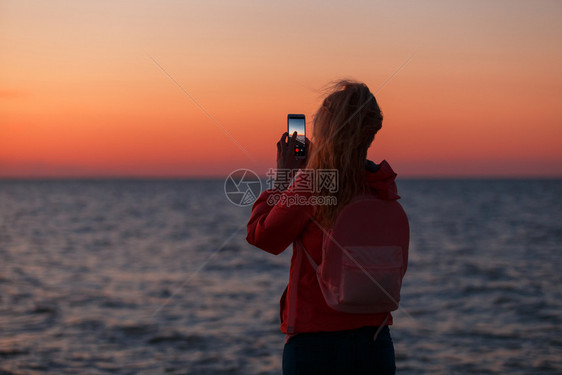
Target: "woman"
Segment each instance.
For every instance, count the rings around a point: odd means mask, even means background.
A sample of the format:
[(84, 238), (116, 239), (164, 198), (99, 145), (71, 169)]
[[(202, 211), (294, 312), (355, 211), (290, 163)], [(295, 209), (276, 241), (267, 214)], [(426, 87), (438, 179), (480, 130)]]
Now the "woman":
[[(279, 254), (295, 241), (300, 240), (317, 264), (321, 263), (323, 233), (319, 225), (329, 230), (340, 210), (358, 194), (370, 192), (385, 200), (399, 199), (395, 182), (396, 175), (386, 161), (376, 164), (366, 159), (367, 151), (382, 124), (382, 114), (375, 98), (364, 83), (341, 81), (335, 84), (314, 117), (313, 144), (309, 143), (307, 160), (296, 159), (293, 152), (296, 139), (296, 132), (289, 138), (286, 132), (277, 145), (277, 170), (304, 168), (308, 171), (337, 171), (336, 189), (332, 189), (315, 175), (312, 180), (305, 178), (306, 173), (298, 174), (290, 188), (280, 180), (287, 175), (278, 172), (274, 187), (263, 192), (254, 204), (248, 226), (247, 242), (273, 254)], [(388, 326), (392, 324), (392, 316), (386, 313), (372, 314), (355, 314), (339, 312), (329, 307), (324, 299), (313, 268), (294, 244), (288, 285), (281, 298), (281, 331), (287, 335), (283, 355), (283, 374), (395, 374), (394, 349)], [(322, 200), (331, 204), (312, 204), (313, 200), (293, 199), (297, 196), (332, 198)]]

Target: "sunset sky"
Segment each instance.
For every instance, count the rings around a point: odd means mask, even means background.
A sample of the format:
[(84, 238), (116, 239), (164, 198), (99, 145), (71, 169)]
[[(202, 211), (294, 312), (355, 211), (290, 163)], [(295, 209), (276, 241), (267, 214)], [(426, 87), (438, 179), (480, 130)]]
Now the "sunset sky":
[[(101, 176), (224, 176), (237, 168), (248, 168), (262, 174), (275, 165), (276, 143), (286, 128), (286, 113), (304, 113), (307, 117), (307, 134), (312, 134), (310, 119), (322, 101), (322, 87), (338, 78), (351, 78), (365, 82), (375, 94), (384, 114), (383, 126), (368, 154), (376, 162), (386, 159), (401, 176), (562, 176), (562, 1), (554, 1), (224, 1), (5, 1), (0, 1), (0, 177)], [(186, 91), (180, 89), (157, 63)], [(190, 97), (206, 110), (212, 120)]]

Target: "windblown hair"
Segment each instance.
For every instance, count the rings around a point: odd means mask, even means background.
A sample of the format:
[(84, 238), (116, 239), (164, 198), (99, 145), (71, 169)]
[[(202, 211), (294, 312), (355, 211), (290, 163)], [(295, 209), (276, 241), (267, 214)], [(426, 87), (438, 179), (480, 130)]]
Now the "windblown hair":
[(313, 137), (306, 169), (330, 169), (338, 171), (338, 184), (336, 192), (331, 192), (321, 185), (318, 177), (313, 183), (315, 188), (322, 187), (317, 194), (324, 196), (335, 196), (337, 205), (317, 205), (314, 209), (314, 215), (323, 227), (328, 229), (333, 223), (339, 211), (356, 195), (366, 191), (368, 187), (365, 180), (365, 166), (368, 149), (374, 139), (375, 134), (381, 129), (383, 116), (375, 98), (366, 85), (362, 83), (348, 80), (341, 80), (328, 87), (329, 93), (315, 115), (313, 121)]

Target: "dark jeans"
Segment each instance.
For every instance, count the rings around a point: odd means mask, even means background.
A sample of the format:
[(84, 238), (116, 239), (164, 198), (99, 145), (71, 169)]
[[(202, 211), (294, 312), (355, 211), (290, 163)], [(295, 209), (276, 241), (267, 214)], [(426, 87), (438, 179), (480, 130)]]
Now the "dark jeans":
[(396, 374), (394, 347), (388, 326), (385, 326), (380, 332), (375, 342), (373, 337), (377, 327), (364, 327), (357, 329), (343, 331), (329, 332), (301, 333), (291, 338), (285, 345), (283, 355), (283, 375), (307, 375), (320, 374), (324, 375), (337, 374), (353, 375)]

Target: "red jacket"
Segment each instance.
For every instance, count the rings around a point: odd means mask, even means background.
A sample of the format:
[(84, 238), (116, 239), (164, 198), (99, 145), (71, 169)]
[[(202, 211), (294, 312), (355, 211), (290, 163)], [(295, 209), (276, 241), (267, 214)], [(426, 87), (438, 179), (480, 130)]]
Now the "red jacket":
[[(334, 331), (358, 328), (364, 326), (378, 326), (384, 324), (387, 313), (375, 314), (354, 314), (338, 312), (327, 305), (323, 296), (314, 270), (302, 251), (296, 251), (294, 244), (291, 262), (289, 282), (281, 298), (281, 332), (288, 334), (293, 334), (305, 332)], [(291, 188), (281, 193), (277, 190), (270, 189), (263, 192), (254, 204), (247, 228), (247, 241), (256, 247), (276, 255), (282, 252), (299, 237), (317, 264), (321, 264), (323, 232), (308, 218), (313, 211), (312, 205), (288, 205), (286, 200), (273, 205), (268, 200), (274, 194), (280, 194), (288, 198), (295, 195), (310, 196), (310, 193), (296, 192)], [(392, 200), (399, 199), (395, 179), (396, 175), (390, 165), (383, 160), (376, 171), (367, 170), (366, 177), (368, 183), (381, 199)], [(385, 324), (392, 324), (391, 314)]]

